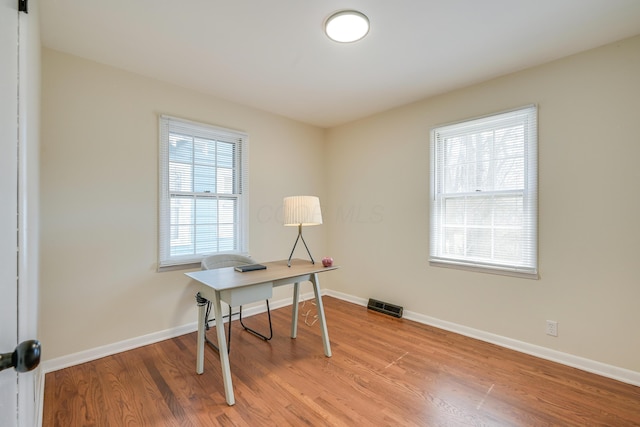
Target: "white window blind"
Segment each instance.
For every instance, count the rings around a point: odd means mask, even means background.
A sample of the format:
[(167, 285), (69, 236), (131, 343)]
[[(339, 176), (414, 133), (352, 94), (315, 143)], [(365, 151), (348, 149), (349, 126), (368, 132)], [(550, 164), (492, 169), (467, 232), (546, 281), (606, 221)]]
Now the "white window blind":
[(246, 164), (247, 134), (166, 116), (160, 116), (160, 136), (159, 237), (159, 267), (198, 262), (206, 255), (217, 253), (247, 253), (247, 222), (246, 218), (247, 198), (247, 169)]
[(430, 261), (436, 265), (454, 266), (487, 269), (529, 277), (537, 277), (537, 106), (529, 106), (524, 108), (481, 118), (434, 128), (431, 134), (431, 210), (430, 233)]

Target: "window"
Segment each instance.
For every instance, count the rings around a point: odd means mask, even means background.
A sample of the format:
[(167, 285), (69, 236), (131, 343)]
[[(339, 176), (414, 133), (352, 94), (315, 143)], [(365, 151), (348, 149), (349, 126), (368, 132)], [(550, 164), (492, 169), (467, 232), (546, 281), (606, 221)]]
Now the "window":
[(431, 134), (431, 193), (430, 262), (435, 265), (479, 268), (528, 277), (537, 277), (537, 107), (529, 107), (481, 118), (435, 128)]
[(159, 267), (200, 262), (204, 256), (216, 253), (247, 253), (247, 226), (246, 215), (247, 197), (246, 156), (247, 134), (165, 116), (160, 116), (159, 252)]

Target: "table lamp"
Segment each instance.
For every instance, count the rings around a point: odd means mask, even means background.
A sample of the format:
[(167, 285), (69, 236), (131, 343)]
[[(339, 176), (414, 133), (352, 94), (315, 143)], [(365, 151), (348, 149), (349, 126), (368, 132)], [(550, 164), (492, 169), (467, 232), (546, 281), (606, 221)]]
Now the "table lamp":
[(302, 227), (322, 224), (322, 217), (319, 198), (314, 196), (293, 196), (284, 198), (283, 206), (284, 226), (298, 226), (298, 235), (288, 260), (288, 266), (291, 267), (291, 259), (297, 243), (301, 239), (310, 257), (312, 264), (315, 264), (314, 260), (302, 235)]

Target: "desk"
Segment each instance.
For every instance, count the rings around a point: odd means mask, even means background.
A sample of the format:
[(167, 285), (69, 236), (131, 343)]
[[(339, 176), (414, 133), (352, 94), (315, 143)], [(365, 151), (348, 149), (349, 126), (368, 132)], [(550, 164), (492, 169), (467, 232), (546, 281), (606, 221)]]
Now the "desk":
[[(189, 277), (199, 282), (199, 291), (202, 296), (212, 302), (214, 308), (216, 329), (226, 400), (229, 405), (233, 405), (235, 401), (232, 383), (223, 318), (221, 307), (221, 300), (232, 306), (242, 305), (267, 299), (271, 297), (273, 287), (280, 286), (293, 283), (293, 296), (291, 338), (297, 338), (299, 286), (301, 282), (308, 281), (312, 283), (315, 296), (325, 355), (331, 358), (331, 351), (317, 273), (338, 269), (338, 266), (324, 267), (320, 264), (313, 264), (309, 261), (294, 259), (291, 263), (291, 267), (287, 267), (287, 260), (263, 263), (268, 268), (243, 273), (235, 271), (233, 267), (199, 271), (185, 274)], [(205, 319), (205, 306), (199, 306), (198, 313), (197, 355), (196, 372), (201, 375), (204, 371)]]

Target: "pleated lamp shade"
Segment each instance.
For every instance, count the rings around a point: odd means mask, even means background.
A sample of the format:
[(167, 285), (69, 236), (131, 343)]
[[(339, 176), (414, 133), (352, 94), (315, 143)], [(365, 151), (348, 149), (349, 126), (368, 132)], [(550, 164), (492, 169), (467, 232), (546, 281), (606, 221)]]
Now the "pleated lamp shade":
[(284, 198), (283, 207), (283, 217), (285, 226), (309, 226), (322, 224), (322, 216), (319, 198), (315, 196), (291, 196)]

